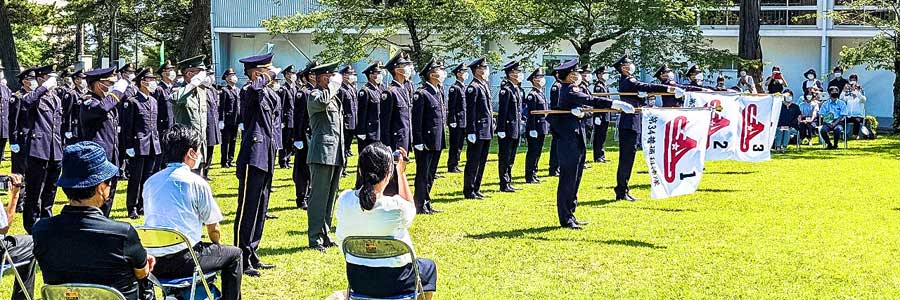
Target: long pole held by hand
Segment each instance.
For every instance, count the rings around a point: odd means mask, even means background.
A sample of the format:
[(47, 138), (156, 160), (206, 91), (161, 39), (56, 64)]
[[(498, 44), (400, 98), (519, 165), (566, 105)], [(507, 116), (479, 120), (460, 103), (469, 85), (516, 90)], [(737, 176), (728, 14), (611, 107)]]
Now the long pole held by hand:
[[(718, 106), (713, 108), (707, 107), (693, 107), (689, 108), (683, 107), (667, 107), (639, 108), (635, 108), (635, 111), (638, 112), (645, 110), (683, 110), (687, 111), (704, 110), (711, 110), (722, 111), (722, 106)], [(535, 115), (563, 114), (569, 114), (573, 112), (569, 110), (535, 110), (530, 112), (530, 114)], [(604, 113), (608, 112), (613, 113), (618, 113), (623, 111), (615, 109), (581, 109), (580, 111), (584, 113)]]

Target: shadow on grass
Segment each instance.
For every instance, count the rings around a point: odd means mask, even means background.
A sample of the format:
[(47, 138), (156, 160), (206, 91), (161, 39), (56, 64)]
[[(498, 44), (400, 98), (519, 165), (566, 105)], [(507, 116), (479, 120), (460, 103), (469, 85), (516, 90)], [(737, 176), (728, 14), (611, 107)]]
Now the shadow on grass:
[(732, 175), (741, 175), (754, 174), (758, 172), (756, 171), (708, 171), (703, 173), (708, 174), (713, 174)]
[(600, 240), (567, 238), (551, 238), (539, 236), (529, 236), (529, 235), (562, 230), (569, 230), (564, 228), (556, 226), (545, 226), (543, 227), (532, 228), (504, 231), (498, 231), (479, 234), (470, 234), (465, 237), (478, 240), (483, 239), (502, 239), (506, 238), (517, 239), (527, 239), (543, 241), (563, 241), (586, 242), (591, 242), (610, 245), (615, 245), (646, 248), (657, 249), (665, 249), (666, 247), (642, 241), (623, 239)]
[[(272, 207), (267, 210), (267, 213), (271, 215), (275, 213), (286, 211), (292, 211), (296, 210), (300, 211), (302, 209), (292, 206), (286, 207)], [(223, 216), (227, 217), (231, 217), (220, 222), (220, 225), (227, 225), (234, 224), (235, 220), (236, 211), (230, 211)], [(277, 222), (279, 219), (270, 219), (265, 222)]]
[(578, 206), (593, 206), (595, 207), (600, 206), (604, 206), (608, 204), (618, 202), (622, 200), (616, 200), (612, 199), (610, 200), (600, 200), (584, 201), (580, 201), (578, 202)]
[[(629, 187), (631, 190), (638, 189), (642, 189), (646, 188), (648, 189), (650, 188), (650, 184), (648, 183), (644, 183), (642, 184), (630, 184)], [(601, 189), (613, 189), (616, 187), (614, 186), (599, 186), (596, 188)]]
[(611, 206), (607, 208), (622, 209), (631, 209), (646, 210), (666, 212), (698, 212), (698, 210), (692, 209), (671, 208), (667, 208), (645, 207), (640, 207), (618, 206)]

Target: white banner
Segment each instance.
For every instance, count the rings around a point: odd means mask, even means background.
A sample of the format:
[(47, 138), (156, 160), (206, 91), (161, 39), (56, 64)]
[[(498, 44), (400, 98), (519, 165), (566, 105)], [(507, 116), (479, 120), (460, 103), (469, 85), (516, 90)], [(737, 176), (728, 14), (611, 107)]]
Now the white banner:
[(706, 110), (646, 109), (642, 112), (642, 141), (643, 151), (651, 179), (651, 195), (652, 199), (658, 199), (694, 193), (697, 189), (701, 180), (704, 167), (711, 112)]
[(741, 103), (739, 100), (740, 95), (727, 95), (703, 93), (695, 93), (689, 92), (685, 94), (684, 107), (692, 108), (705, 107), (716, 107), (721, 106), (722, 110), (718, 111), (714, 110), (711, 117), (709, 128), (706, 158), (711, 161), (718, 160), (734, 160), (737, 147), (737, 136), (740, 130), (741, 110)]
[(740, 128), (737, 137), (737, 147), (735, 153), (735, 160), (739, 161), (754, 162), (766, 161), (771, 158), (771, 148), (774, 138), (774, 130), (777, 124), (778, 116), (780, 109), (780, 105), (774, 101), (775, 96), (770, 95), (765, 96), (743, 96), (739, 97), (741, 108)]

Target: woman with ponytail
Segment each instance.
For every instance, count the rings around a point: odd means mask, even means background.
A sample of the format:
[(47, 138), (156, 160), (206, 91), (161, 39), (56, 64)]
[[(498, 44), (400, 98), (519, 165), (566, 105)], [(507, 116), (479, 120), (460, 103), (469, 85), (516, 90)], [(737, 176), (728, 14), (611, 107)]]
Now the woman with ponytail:
[[(361, 183), (358, 190), (347, 190), (341, 193), (337, 201), (336, 216), (338, 225), (336, 231), (337, 245), (341, 245), (345, 238), (351, 236), (389, 236), (405, 242), (412, 247), (412, 241), (408, 231), (416, 214), (414, 199), (406, 178), (407, 154), (405, 149), (399, 149), (395, 154), (386, 146), (377, 142), (367, 146), (359, 153), (358, 168)], [(380, 259), (364, 259), (346, 256), (348, 280), (353, 291), (372, 297), (387, 297), (414, 292), (416, 287), (416, 281), (413, 275), (413, 263), (418, 265), (421, 280), (425, 293), (419, 299), (432, 299), (436, 286), (437, 273), (435, 264), (432, 260), (419, 258), (414, 263), (409, 256)], [(400, 192), (393, 196), (385, 196), (383, 192), (393, 176), (395, 167)]]

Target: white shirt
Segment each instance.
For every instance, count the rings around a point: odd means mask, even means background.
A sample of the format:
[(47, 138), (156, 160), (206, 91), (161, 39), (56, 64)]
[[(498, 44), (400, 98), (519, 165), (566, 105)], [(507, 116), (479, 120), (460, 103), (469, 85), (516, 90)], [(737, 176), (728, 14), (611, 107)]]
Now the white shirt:
[[(186, 236), (193, 246), (200, 242), (204, 225), (216, 224), (224, 219), (219, 206), (215, 201), (209, 185), (206, 181), (196, 174), (184, 163), (169, 163), (167, 167), (148, 178), (144, 185), (142, 195), (144, 199), (145, 226), (168, 228), (177, 230)], [(188, 248), (183, 245), (155, 249), (147, 249), (148, 254), (156, 256), (162, 256), (175, 253)]]
[[(390, 236), (407, 243), (411, 248), (413, 244), (408, 231), (416, 214), (415, 206), (409, 201), (405, 200), (399, 196), (384, 197), (377, 199), (372, 210), (364, 211), (361, 207), (355, 190), (344, 190), (337, 200), (336, 215), (338, 224), (336, 232), (337, 243), (341, 248), (344, 239), (350, 236)], [(347, 255), (346, 261), (353, 264), (372, 267), (403, 267), (411, 262), (411, 256), (405, 255), (400, 257), (380, 259), (363, 259)]]
[(846, 101), (847, 105), (848, 112), (848, 116), (853, 117), (865, 117), (865, 108), (866, 96), (860, 93), (856, 94), (845, 95), (841, 98)]
[[(8, 219), (8, 217), (6, 213), (6, 206), (2, 204), (4, 203), (0, 200), (0, 229), (7, 227), (9, 227), (10, 224), (7, 223)], [(2, 240), (5, 236), (4, 234), (0, 234), (0, 240)]]

